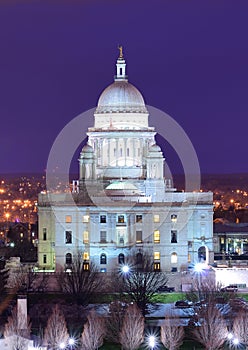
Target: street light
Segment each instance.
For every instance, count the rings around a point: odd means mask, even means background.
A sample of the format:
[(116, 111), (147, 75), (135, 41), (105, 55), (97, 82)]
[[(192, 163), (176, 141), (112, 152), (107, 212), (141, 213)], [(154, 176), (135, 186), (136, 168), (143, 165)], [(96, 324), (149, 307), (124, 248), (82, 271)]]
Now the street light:
[(150, 348), (151, 346), (151, 349), (154, 349), (156, 345), (156, 340), (155, 336), (151, 335), (150, 335), (148, 339), (148, 344)]
[(196, 263), (194, 266), (194, 271), (197, 275), (197, 281), (198, 287), (197, 285), (199, 296), (199, 300), (201, 300), (201, 294), (202, 282), (201, 277), (204, 270), (205, 264), (201, 263)]
[(61, 342), (59, 345), (60, 350), (61, 349), (65, 349), (66, 346), (64, 342)]
[(127, 265), (123, 265), (121, 270), (123, 270), (121, 271), (125, 274), (129, 272), (130, 270), (129, 266)]
[(75, 344), (75, 340), (72, 338), (70, 338), (68, 342), (69, 345), (72, 350), (73, 345)]

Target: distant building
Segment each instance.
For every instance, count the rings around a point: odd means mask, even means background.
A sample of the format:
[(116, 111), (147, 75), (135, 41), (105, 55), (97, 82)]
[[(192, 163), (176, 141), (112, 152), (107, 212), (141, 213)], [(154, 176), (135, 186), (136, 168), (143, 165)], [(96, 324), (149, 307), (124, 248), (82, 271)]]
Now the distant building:
[(72, 195), (75, 202), (72, 206), (69, 193), (40, 193), (38, 203), (39, 228), (38, 261), (40, 269), (53, 270), (69, 268), (78, 251), (82, 252), (85, 269), (88, 269), (90, 261), (94, 261), (101, 271), (111, 272), (123, 264), (131, 249), (135, 248), (138, 259), (144, 250), (149, 251), (154, 258), (154, 270), (177, 271), (190, 262), (202, 260), (213, 262), (212, 193), (177, 192), (171, 185), (170, 179), (164, 179), (164, 158), (161, 149), (155, 142), (156, 131), (148, 123), (149, 115), (142, 96), (138, 89), (128, 82), (126, 74), (126, 64), (121, 51), (116, 64), (117, 72), (114, 82), (103, 91), (94, 114), (94, 126), (88, 129), (88, 143), (83, 148), (79, 157), (79, 180), (75, 181)]
[(237, 256), (243, 255), (247, 255), (245, 259), (248, 259), (248, 223), (238, 223), (228, 222), (224, 220), (219, 219), (215, 220), (214, 227), (214, 252), (217, 254), (233, 254)]

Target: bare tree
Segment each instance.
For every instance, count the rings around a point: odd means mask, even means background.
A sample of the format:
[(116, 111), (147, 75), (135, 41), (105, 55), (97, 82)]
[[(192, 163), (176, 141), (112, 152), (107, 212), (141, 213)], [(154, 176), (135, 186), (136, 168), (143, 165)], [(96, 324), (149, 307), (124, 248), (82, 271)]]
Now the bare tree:
[(110, 341), (116, 344), (120, 342), (120, 334), (122, 327), (123, 322), (125, 313), (125, 311), (128, 305), (125, 302), (117, 300), (110, 303), (109, 310), (108, 318), (106, 318), (106, 338)]
[(215, 304), (210, 303), (207, 307), (201, 309), (199, 314), (199, 318), (200, 326), (194, 328), (191, 332), (193, 338), (204, 346), (206, 350), (216, 350), (221, 348), (226, 339), (228, 332), (226, 323), (222, 316), (220, 312), (217, 308)]
[(81, 305), (87, 305), (94, 294), (95, 293), (100, 291), (102, 286), (102, 274), (98, 272), (96, 265), (92, 262), (88, 265), (86, 270), (85, 266), (86, 266), (82, 258), (82, 253), (78, 252), (70, 267), (70, 272), (61, 272), (57, 275), (57, 279), (60, 287), (62, 291), (73, 295), (74, 300)]
[(148, 314), (148, 304), (152, 304), (152, 299), (155, 293), (157, 293), (160, 288), (166, 286), (168, 279), (166, 274), (158, 271), (154, 271), (154, 263), (153, 258), (149, 252), (145, 252), (141, 253), (133, 250), (127, 258), (127, 263), (130, 267), (130, 271), (122, 275), (123, 287), (124, 291), (127, 292), (132, 301), (136, 303), (138, 307), (142, 310), (143, 315)]
[(235, 318), (233, 324), (233, 332), (236, 338), (237, 337), (238, 338), (240, 342), (246, 346), (246, 349), (248, 349), (248, 311), (243, 308), (241, 308), (239, 312)]
[(20, 310), (17, 311), (17, 307), (15, 307), (12, 312), (12, 316), (8, 317), (8, 321), (6, 325), (5, 324), (4, 337), (5, 337), (9, 347), (9, 349), (14, 350), (27, 350), (30, 335), (31, 325), (29, 321), (26, 325), (25, 317), (26, 316), (22, 315)]
[(184, 330), (183, 326), (179, 326), (178, 319), (172, 319), (172, 315), (167, 315), (169, 316), (166, 316), (165, 320), (161, 327), (161, 340), (163, 344), (167, 349), (171, 350), (175, 350), (179, 348), (182, 345), (184, 336)]
[(103, 340), (105, 335), (105, 328), (103, 319), (98, 316), (97, 315), (95, 311), (91, 311), (87, 317), (87, 321), (84, 327), (81, 338), (81, 350), (94, 350), (99, 348), (103, 344)]
[(144, 338), (144, 318), (140, 310), (136, 305), (137, 304), (130, 304), (126, 310), (120, 335), (120, 342), (124, 350), (134, 350), (138, 349)]
[(44, 341), (46, 345), (48, 345), (49, 349), (54, 350), (60, 349), (59, 348), (61, 343), (62, 343), (66, 344), (68, 340), (69, 336), (67, 329), (66, 322), (63, 314), (58, 305), (55, 305), (55, 306), (52, 311), (52, 313), (48, 320), (44, 335)]

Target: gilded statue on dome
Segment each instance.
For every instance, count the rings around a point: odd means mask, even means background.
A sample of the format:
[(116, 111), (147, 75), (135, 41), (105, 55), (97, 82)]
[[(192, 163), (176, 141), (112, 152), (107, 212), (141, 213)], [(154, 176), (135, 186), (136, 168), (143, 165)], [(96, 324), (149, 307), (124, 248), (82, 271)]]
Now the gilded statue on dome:
[(123, 59), (123, 47), (122, 46), (118, 46), (119, 52), (119, 58), (122, 59)]

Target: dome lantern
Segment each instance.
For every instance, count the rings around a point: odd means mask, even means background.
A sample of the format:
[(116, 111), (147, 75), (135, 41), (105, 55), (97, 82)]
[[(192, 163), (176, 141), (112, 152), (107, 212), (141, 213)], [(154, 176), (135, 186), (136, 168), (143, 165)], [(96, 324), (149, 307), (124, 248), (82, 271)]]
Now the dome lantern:
[(116, 67), (117, 69), (117, 73), (115, 77), (115, 81), (127, 81), (127, 75), (125, 74), (126, 66), (125, 60), (123, 54), (123, 47), (121, 46), (118, 47), (119, 51), (119, 56), (117, 60)]

